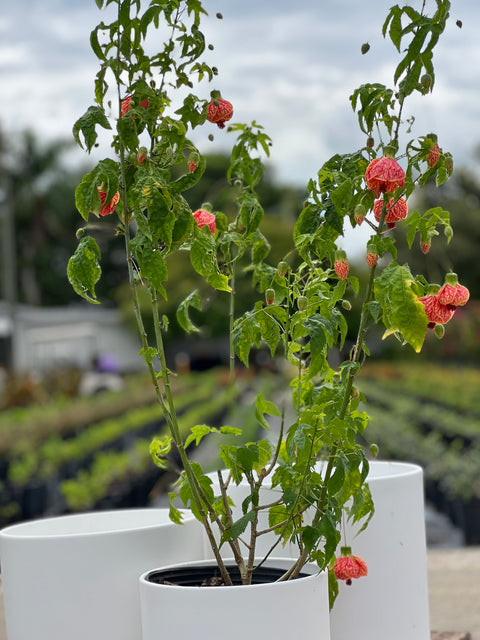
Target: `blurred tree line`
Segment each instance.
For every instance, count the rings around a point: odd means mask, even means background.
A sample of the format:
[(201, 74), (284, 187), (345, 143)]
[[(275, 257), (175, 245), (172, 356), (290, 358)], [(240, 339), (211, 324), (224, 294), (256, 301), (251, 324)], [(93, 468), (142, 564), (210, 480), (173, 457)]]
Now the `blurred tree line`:
[[(73, 168), (67, 157), (72, 145), (64, 141), (41, 143), (32, 131), (11, 138), (0, 133), (0, 187), (3, 199), (1, 206), (3, 232), (6, 228), (5, 217), (9, 211), (13, 221), (11, 259), (0, 260), (1, 291), (4, 299), (8, 280), (13, 281), (16, 302), (32, 305), (54, 306), (80, 302), (67, 280), (66, 273), (67, 262), (77, 246), (75, 230), (84, 224), (75, 207), (74, 192), (84, 173), (91, 169), (87, 166)], [(302, 206), (305, 193), (298, 188), (278, 185), (268, 167), (258, 191), (265, 210), (265, 216), (262, 229), (272, 242), (272, 261), (278, 261), (292, 248), (291, 235), (292, 226)], [(101, 219), (90, 232), (94, 234), (102, 252), (102, 277), (96, 288), (99, 297), (106, 302), (113, 300), (129, 317), (128, 295), (125, 290), (126, 274), (124, 255), (123, 237), (116, 235), (114, 217)], [(197, 285), (204, 289), (205, 313), (201, 322), (209, 327), (213, 335), (223, 330), (223, 300), (216, 301), (215, 311), (211, 310), (213, 292), (205, 288), (191, 266), (186, 254), (173, 256), (169, 262), (171, 298), (162, 304), (162, 313), (168, 315), (175, 333), (175, 312), (179, 302)], [(233, 214), (235, 206), (235, 190), (227, 181), (226, 174), (229, 163), (229, 155), (208, 155), (207, 170), (201, 182), (185, 194), (191, 208), (195, 210), (208, 202), (214, 211), (223, 211), (226, 215)], [(250, 308), (251, 300), (244, 300), (244, 287), (239, 277), (238, 294), (240, 308)]]
[[(74, 231), (83, 223), (75, 208), (74, 191), (82, 176), (90, 167), (74, 167), (67, 159), (71, 144), (58, 140), (43, 145), (31, 131), (11, 139), (0, 133), (0, 187), (4, 190), (1, 211), (5, 215), (5, 192), (9, 192), (10, 209), (13, 215), (15, 270), (8, 275), (15, 280), (16, 301), (32, 305), (56, 306), (79, 302), (66, 277), (67, 263), (77, 244)], [(462, 283), (470, 289), (472, 299), (480, 300), (480, 262), (477, 257), (480, 240), (480, 179), (467, 169), (456, 169), (452, 178), (440, 188), (427, 184), (409, 203), (410, 210), (416, 208), (422, 211), (440, 205), (451, 212), (451, 221), (456, 241), (449, 246), (443, 236), (434, 238), (429, 253), (424, 256), (416, 238), (412, 251), (408, 250), (405, 228), (401, 225), (394, 231), (397, 241), (399, 263), (408, 262), (413, 272), (424, 273), (429, 281), (442, 283), (444, 274), (454, 267)], [(294, 186), (277, 184), (268, 165), (258, 191), (265, 213), (261, 229), (271, 242), (270, 262), (274, 265), (292, 248), (292, 227), (303, 205), (305, 191)], [(171, 333), (176, 334), (175, 312), (179, 302), (195, 287), (199, 287), (204, 308), (193, 319), (206, 328), (206, 334), (217, 335), (225, 331), (227, 324), (227, 296), (213, 291), (202, 283), (190, 265), (187, 255), (176, 254), (169, 259), (170, 283), (168, 301), (162, 301), (162, 312), (169, 317)], [(102, 252), (103, 274), (97, 288), (100, 299), (114, 302), (123, 312), (127, 320), (131, 320), (129, 296), (125, 286), (126, 268), (124, 263), (123, 238), (115, 234), (115, 219), (101, 219), (94, 233)], [(193, 211), (208, 202), (213, 211), (223, 211), (228, 217), (235, 209), (235, 189), (227, 182), (228, 155), (207, 155), (207, 168), (203, 179), (185, 195)], [(461, 342), (466, 355), (480, 352), (480, 309), (472, 300), (465, 310), (458, 310), (455, 321), (448, 325), (447, 336), (442, 349), (451, 349), (452, 341)], [(237, 309), (239, 313), (253, 306), (248, 284), (249, 274), (237, 278)], [(2, 294), (5, 298), (6, 272), (10, 267), (5, 255), (0, 262)]]

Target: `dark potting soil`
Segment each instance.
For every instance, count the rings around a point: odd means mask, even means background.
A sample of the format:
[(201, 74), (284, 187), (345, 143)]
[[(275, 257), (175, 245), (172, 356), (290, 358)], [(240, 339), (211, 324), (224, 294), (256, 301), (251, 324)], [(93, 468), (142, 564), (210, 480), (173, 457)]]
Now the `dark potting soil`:
[[(156, 584), (160, 584), (180, 586), (223, 586), (224, 582), (216, 565), (210, 566), (185, 567), (160, 570), (151, 572), (147, 577), (148, 581)], [(277, 581), (283, 574), (286, 570), (273, 567), (265, 567), (263, 566), (253, 572), (251, 585), (270, 583)], [(240, 571), (236, 565), (228, 565), (227, 569), (234, 585), (242, 585)], [(308, 574), (303, 573), (298, 577), (307, 577)]]

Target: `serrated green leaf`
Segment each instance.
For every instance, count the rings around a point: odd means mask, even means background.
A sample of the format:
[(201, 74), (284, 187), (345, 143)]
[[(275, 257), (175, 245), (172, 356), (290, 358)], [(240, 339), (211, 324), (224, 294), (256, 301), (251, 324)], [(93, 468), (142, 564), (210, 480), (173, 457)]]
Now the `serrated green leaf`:
[[(76, 142), (83, 148), (84, 144), (85, 144), (87, 150), (90, 152), (96, 142), (97, 138), (96, 126), (98, 125), (106, 129), (111, 129), (110, 124), (103, 110), (100, 106), (90, 106), (85, 114), (78, 119), (74, 125), (73, 130), (73, 135)], [(80, 135), (80, 133), (83, 137), (83, 143)]]
[(252, 466), (253, 470), (260, 474), (263, 469), (268, 465), (271, 459), (272, 455), (272, 447), (271, 443), (267, 440), (260, 440), (255, 444), (258, 448), (258, 459)]
[(100, 257), (100, 250), (95, 240), (89, 236), (84, 236), (81, 240), (74, 254), (69, 260), (67, 268), (67, 277), (75, 292), (82, 297), (92, 303), (99, 304), (95, 292), (95, 285), (101, 276)]
[(235, 321), (233, 333), (233, 342), (235, 352), (242, 362), (248, 367), (249, 365), (249, 354), (254, 345), (258, 347), (260, 343), (261, 335), (258, 325), (253, 314), (248, 312), (243, 316)]
[(401, 266), (393, 261), (375, 281), (375, 299), (380, 303), (383, 313), (383, 319), (386, 329), (383, 338), (398, 331), (416, 352), (420, 351), (424, 341), (428, 323), (423, 304), (419, 302), (412, 288), (414, 279), (407, 265)]
[(265, 400), (262, 394), (258, 394), (256, 399), (255, 408), (255, 414), (258, 421), (266, 430), (270, 430), (270, 426), (264, 417), (264, 415), (277, 416), (277, 417), (282, 415), (280, 410), (278, 408), (273, 402)]
[(189, 308), (191, 307), (201, 311), (201, 303), (198, 290), (193, 290), (179, 305), (176, 314), (177, 320), (179, 324), (185, 332), (189, 333), (194, 332), (198, 332), (199, 330), (192, 322), (189, 315)]
[(305, 328), (307, 329), (310, 336), (310, 364), (308, 368), (308, 377), (311, 378), (317, 374), (322, 369), (324, 362), (324, 351), (326, 346), (325, 323), (324, 319), (319, 314), (315, 314), (306, 320), (304, 323)]
[(183, 524), (183, 515), (181, 511), (175, 507), (173, 503), (177, 499), (177, 495), (173, 492), (168, 492), (169, 504), (169, 517), (172, 522), (176, 524)]
[(149, 194), (148, 203), (148, 215), (149, 225), (153, 239), (160, 241), (165, 244), (166, 248), (169, 249), (171, 245), (173, 236), (173, 230), (176, 222), (174, 210), (171, 208), (171, 204), (167, 198), (159, 188), (152, 188)]
[(101, 60), (105, 60), (105, 56), (101, 47), (99, 43), (98, 36), (98, 26), (90, 33), (90, 44), (93, 51), (97, 57)]
[(156, 466), (163, 469), (167, 467), (167, 463), (166, 456), (171, 452), (172, 439), (170, 435), (167, 434), (161, 437), (157, 437), (152, 440), (150, 444), (150, 454), (153, 461)]
[(139, 140), (135, 118), (129, 113), (117, 120), (117, 130), (119, 137), (125, 148), (134, 153), (139, 148)]
[(234, 522), (228, 530), (226, 530), (222, 536), (222, 542), (229, 539), (231, 540), (235, 540), (241, 535), (242, 535), (249, 523), (253, 522), (257, 513), (253, 510), (246, 513), (239, 519)]
[(207, 425), (203, 424), (204, 425), (197, 425), (191, 428), (191, 432), (187, 438), (185, 442), (185, 447), (186, 449), (194, 440), (197, 447), (203, 438), (204, 437), (212, 432), (212, 428)]
[(142, 250), (143, 251), (137, 253), (137, 259), (139, 268), (142, 275), (163, 297), (166, 301), (167, 295), (163, 283), (168, 279), (168, 272), (166, 262), (159, 250), (153, 250), (150, 245), (145, 245)]
[(192, 265), (196, 271), (206, 279), (215, 289), (230, 292), (231, 289), (229, 285), (227, 276), (219, 272), (218, 267), (215, 241), (207, 225), (205, 225), (196, 234), (190, 250), (190, 258)]
[(274, 356), (280, 339), (280, 327), (278, 321), (269, 314), (268, 311), (263, 310), (257, 314), (257, 320), (261, 333), (263, 339), (268, 346), (270, 350), (271, 355)]

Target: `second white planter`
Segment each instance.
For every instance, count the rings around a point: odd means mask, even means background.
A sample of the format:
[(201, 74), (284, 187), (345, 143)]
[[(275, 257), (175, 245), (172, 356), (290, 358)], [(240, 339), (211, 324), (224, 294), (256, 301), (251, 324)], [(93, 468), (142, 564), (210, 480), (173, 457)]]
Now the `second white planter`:
[(363, 558), (368, 566), (368, 577), (353, 580), (351, 587), (341, 582), (339, 595), (332, 611), (331, 626), (332, 640), (356, 640), (360, 637), (370, 640), (430, 640), (424, 500), (423, 472), (420, 466), (408, 463), (372, 461), (367, 479), (375, 506), (375, 513), (367, 529), (358, 535), (356, 529), (346, 525), (346, 543), (352, 547), (352, 553)]
[(0, 532), (0, 553), (8, 640), (140, 640), (141, 634), (138, 576), (151, 566), (202, 559), (203, 555), (202, 533), (199, 524), (190, 513), (186, 512), (183, 526), (174, 524), (169, 520), (168, 509), (136, 509), (88, 513), (26, 522), (8, 527)]
[[(339, 587), (340, 591), (331, 615), (331, 640), (356, 640), (360, 637), (370, 640), (430, 640), (424, 500), (423, 470), (415, 464), (374, 460), (370, 462), (370, 469), (367, 479), (375, 506), (375, 513), (367, 529), (357, 536), (358, 530), (347, 524), (341, 543), (350, 545), (354, 554), (362, 557), (368, 565), (368, 577), (353, 581), (351, 587), (340, 581)], [(231, 495), (235, 504), (234, 519), (242, 516), (241, 505), (248, 492), (248, 484), (231, 487)], [(298, 556), (298, 549), (292, 544), (275, 548), (275, 555), (290, 558)], [(272, 534), (261, 538), (257, 551), (259, 556), (267, 552), (277, 538)], [(260, 498), (269, 504), (278, 494), (266, 486)], [(205, 537), (206, 555), (212, 556)], [(211, 476), (218, 493), (216, 473)], [(263, 528), (267, 528), (267, 515), (263, 514), (265, 520)]]

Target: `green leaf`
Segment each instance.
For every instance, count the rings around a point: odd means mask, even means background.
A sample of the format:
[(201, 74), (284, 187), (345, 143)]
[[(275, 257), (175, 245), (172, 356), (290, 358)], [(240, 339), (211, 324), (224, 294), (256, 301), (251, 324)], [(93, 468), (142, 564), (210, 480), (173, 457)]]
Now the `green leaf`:
[(142, 275), (163, 297), (166, 301), (167, 295), (163, 283), (168, 279), (168, 272), (166, 262), (159, 250), (154, 250), (148, 245), (144, 246), (142, 251), (137, 254), (138, 266)]
[[(96, 142), (97, 138), (96, 126), (98, 125), (106, 129), (111, 129), (111, 126), (103, 110), (100, 106), (90, 106), (85, 114), (78, 119), (73, 128), (73, 136), (75, 140), (81, 147), (85, 144), (87, 150), (90, 151)], [(83, 143), (80, 135), (81, 133), (83, 137)]]
[(98, 217), (98, 213), (101, 206), (100, 196), (98, 190), (98, 185), (103, 184), (106, 191), (106, 202), (110, 201), (118, 190), (118, 164), (113, 160), (108, 158), (99, 162), (97, 166), (88, 174), (83, 177), (75, 192), (75, 203), (78, 211), (87, 222), (91, 211)]
[(204, 424), (202, 425), (197, 425), (191, 428), (191, 432), (187, 438), (185, 442), (185, 448), (187, 448), (191, 442), (195, 441), (196, 446), (198, 446), (205, 435), (211, 434), (212, 428)]
[(139, 140), (137, 130), (136, 119), (129, 113), (117, 120), (117, 130), (121, 141), (128, 150), (135, 153), (139, 146)]
[(227, 276), (219, 272), (216, 253), (216, 246), (215, 241), (208, 227), (209, 226), (205, 226), (197, 232), (191, 247), (190, 254), (190, 258), (192, 265), (196, 271), (206, 279), (211, 286), (218, 290), (230, 292), (231, 289), (229, 285)]
[(326, 342), (325, 327), (325, 319), (318, 314), (316, 314), (305, 320), (304, 325), (308, 331), (310, 336), (310, 354), (311, 360), (308, 369), (308, 377), (310, 378), (317, 374), (322, 369), (324, 362)]
[(171, 246), (173, 235), (173, 231), (175, 224), (175, 213), (171, 206), (170, 202), (160, 189), (156, 188), (152, 188), (149, 194), (148, 211), (149, 226), (152, 233), (152, 237), (156, 240), (159, 240), (165, 244), (167, 249)]
[(261, 338), (261, 334), (253, 313), (247, 312), (240, 318), (235, 321), (233, 333), (233, 342), (235, 352), (242, 362), (248, 367), (250, 350), (255, 346), (259, 346)]
[(280, 327), (278, 321), (269, 314), (268, 311), (263, 310), (257, 314), (258, 327), (259, 325), (261, 333), (263, 339), (270, 349), (271, 355), (274, 356), (277, 347), (280, 340)]
[(264, 415), (277, 416), (282, 416), (281, 412), (278, 408), (273, 402), (265, 400), (262, 394), (258, 394), (257, 397), (255, 407), (255, 414), (258, 421), (266, 430), (270, 430), (270, 426), (264, 417)]
[(267, 440), (260, 440), (255, 444), (258, 448), (258, 461), (254, 462), (252, 466), (253, 470), (260, 474), (263, 469), (267, 466), (271, 459), (272, 455), (272, 447), (271, 443)]
[(93, 51), (97, 57), (101, 60), (105, 60), (105, 56), (101, 47), (99, 43), (98, 36), (98, 32), (99, 28), (98, 26), (90, 33), (90, 44)]
[(181, 511), (175, 507), (173, 503), (177, 496), (174, 492), (168, 492), (169, 502), (169, 516), (171, 521), (176, 524), (183, 524), (182, 519), (183, 519), (183, 515)]
[(263, 208), (261, 207), (255, 194), (248, 190), (244, 190), (240, 197), (238, 198), (239, 210), (239, 215), (238, 213), (239, 220), (245, 228), (245, 233), (248, 235), (257, 230), (263, 217)]
[(255, 511), (253, 510), (246, 513), (241, 518), (234, 522), (230, 528), (223, 533), (222, 538), (222, 542), (229, 539), (236, 540), (245, 530), (249, 523), (253, 522), (255, 518)]
[(81, 240), (74, 254), (68, 262), (67, 271), (68, 280), (76, 293), (92, 303), (98, 304), (95, 293), (95, 285), (101, 276), (100, 257), (100, 250), (95, 240), (89, 236), (84, 236)]
[(268, 514), (269, 527), (276, 527), (275, 534), (278, 535), (282, 533), (283, 540), (287, 540), (293, 532), (293, 519), (288, 522), (290, 515), (287, 508), (284, 504), (279, 504), (271, 507)]
[(171, 452), (172, 439), (170, 435), (167, 434), (161, 437), (157, 437), (152, 440), (150, 444), (150, 454), (155, 465), (158, 467), (163, 469), (167, 467), (167, 463), (166, 456)]
[(201, 303), (198, 290), (194, 290), (179, 304), (176, 315), (179, 324), (186, 333), (199, 332), (199, 329), (194, 325), (189, 316), (189, 308), (192, 307), (198, 310), (201, 310)]
[(423, 304), (419, 302), (412, 288), (414, 281), (413, 277), (407, 265), (401, 266), (393, 261), (375, 281), (375, 297), (382, 307), (383, 313), (383, 319), (386, 329), (383, 338), (398, 331), (416, 352), (420, 351), (424, 341), (428, 323)]

